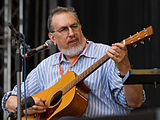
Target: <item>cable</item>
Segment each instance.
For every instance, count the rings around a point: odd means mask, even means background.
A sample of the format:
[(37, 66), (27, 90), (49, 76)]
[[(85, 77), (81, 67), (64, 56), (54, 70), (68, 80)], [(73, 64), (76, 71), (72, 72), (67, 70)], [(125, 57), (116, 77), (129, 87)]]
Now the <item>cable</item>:
[[(25, 106), (25, 116), (26, 120), (27, 120), (27, 106), (26, 93), (26, 87), (25, 86), (26, 86), (25, 82), (26, 78), (26, 59), (27, 58), (23, 57), (24, 64), (23, 65), (23, 72), (24, 78), (23, 76), (24, 80), (24, 94)], [(26, 51), (26, 47), (24, 45), (23, 50), (23, 51), (24, 56), (26, 52), (24, 51)], [(26, 43), (25, 38), (23, 34), (21, 34), (22, 37), (24, 41), (24, 43)]]

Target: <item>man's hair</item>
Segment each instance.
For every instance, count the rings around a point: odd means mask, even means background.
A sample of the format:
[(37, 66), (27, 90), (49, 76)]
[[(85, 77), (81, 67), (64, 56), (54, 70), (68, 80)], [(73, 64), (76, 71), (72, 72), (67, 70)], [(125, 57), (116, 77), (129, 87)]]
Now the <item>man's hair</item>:
[(68, 12), (72, 13), (75, 17), (77, 21), (77, 23), (79, 23), (80, 24), (77, 13), (76, 12), (74, 8), (70, 7), (69, 8), (65, 7), (58, 7), (60, 6), (56, 7), (55, 9), (52, 9), (49, 15), (48, 20), (48, 28), (49, 32), (53, 32), (54, 30), (54, 26), (52, 24), (52, 17), (56, 14), (65, 13), (63, 12)]

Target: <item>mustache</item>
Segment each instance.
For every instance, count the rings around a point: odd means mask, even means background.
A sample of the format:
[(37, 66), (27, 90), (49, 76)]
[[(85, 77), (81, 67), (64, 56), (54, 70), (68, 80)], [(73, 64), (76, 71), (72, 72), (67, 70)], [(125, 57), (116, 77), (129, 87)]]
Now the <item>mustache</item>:
[(78, 37), (71, 37), (73, 38), (69, 38), (67, 41), (67, 43), (73, 42), (78, 40)]

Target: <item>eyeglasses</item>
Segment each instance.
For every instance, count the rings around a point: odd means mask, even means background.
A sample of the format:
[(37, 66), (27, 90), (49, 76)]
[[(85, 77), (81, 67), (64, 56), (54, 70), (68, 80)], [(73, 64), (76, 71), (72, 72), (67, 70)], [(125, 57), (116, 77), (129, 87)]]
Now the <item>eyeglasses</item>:
[(63, 27), (56, 31), (53, 31), (53, 33), (56, 32), (58, 32), (63, 35), (68, 35), (69, 33), (69, 28), (73, 29), (72, 30), (72, 31), (76, 31), (79, 30), (79, 24), (77, 23), (75, 24), (73, 24), (68, 27)]

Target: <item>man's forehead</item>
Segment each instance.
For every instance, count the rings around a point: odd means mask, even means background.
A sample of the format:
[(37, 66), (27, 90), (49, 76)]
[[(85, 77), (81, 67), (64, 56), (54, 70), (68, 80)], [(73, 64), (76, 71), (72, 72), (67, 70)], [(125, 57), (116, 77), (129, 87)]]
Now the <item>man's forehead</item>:
[(73, 22), (73, 23), (77, 22), (77, 21), (74, 15), (70, 12), (61, 12), (63, 13), (59, 13), (55, 14), (52, 18), (52, 21), (53, 25), (61, 25), (62, 23), (62, 25), (67, 23), (68, 22)]

